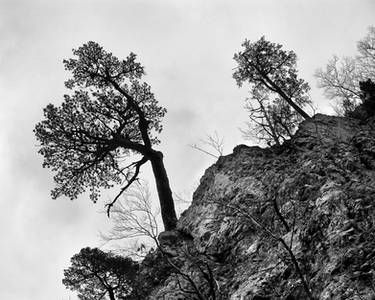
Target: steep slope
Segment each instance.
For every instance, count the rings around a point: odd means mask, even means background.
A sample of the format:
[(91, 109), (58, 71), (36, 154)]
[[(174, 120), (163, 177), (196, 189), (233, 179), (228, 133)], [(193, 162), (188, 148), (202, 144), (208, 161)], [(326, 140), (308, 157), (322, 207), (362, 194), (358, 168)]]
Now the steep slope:
[(222, 157), (206, 171), (196, 192), (191, 205), (183, 214), (178, 223), (178, 231), (162, 233), (160, 240), (170, 258), (179, 267), (180, 275), (173, 267), (168, 278), (152, 292), (150, 299), (309, 299), (308, 290), (314, 299), (375, 299), (375, 119), (364, 122), (354, 119), (317, 115), (311, 120), (302, 123), (296, 135), (280, 149), (237, 146), (231, 155)]

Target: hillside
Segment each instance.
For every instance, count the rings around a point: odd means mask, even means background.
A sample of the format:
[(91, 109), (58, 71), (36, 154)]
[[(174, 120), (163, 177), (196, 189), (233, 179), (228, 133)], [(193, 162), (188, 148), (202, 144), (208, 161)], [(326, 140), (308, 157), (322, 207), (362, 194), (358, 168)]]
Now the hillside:
[[(336, 299), (375, 299), (375, 123), (373, 118), (365, 122), (354, 119), (329, 116), (318, 114), (311, 120), (303, 122), (294, 137), (280, 148), (266, 148), (237, 146), (230, 155), (220, 157), (216, 163), (206, 170), (194, 195), (191, 205), (180, 217), (177, 231), (162, 233), (159, 238), (164, 253), (156, 252), (149, 254), (142, 266), (144, 290), (150, 292), (149, 299)], [(306, 284), (311, 295), (306, 290)]]

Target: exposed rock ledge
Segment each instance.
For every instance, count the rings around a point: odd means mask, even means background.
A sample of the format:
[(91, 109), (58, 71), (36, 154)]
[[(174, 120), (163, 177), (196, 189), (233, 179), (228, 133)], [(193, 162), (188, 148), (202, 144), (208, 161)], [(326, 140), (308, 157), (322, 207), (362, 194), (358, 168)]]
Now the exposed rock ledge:
[[(190, 237), (184, 241), (213, 261), (212, 268), (219, 291), (216, 299), (306, 299), (306, 293), (285, 249), (277, 242), (247, 219), (233, 216), (233, 207), (245, 207), (248, 214), (261, 221), (274, 233), (289, 242), (292, 238), (291, 247), (299, 263), (314, 298), (319, 299), (375, 299), (375, 123), (373, 119), (366, 123), (353, 119), (327, 116), (318, 114), (312, 120), (303, 122), (294, 137), (280, 149), (237, 146), (232, 154), (222, 157), (206, 171), (193, 197), (192, 205), (183, 213), (178, 223), (178, 232)], [(171, 275), (161, 284), (153, 289), (150, 299), (196, 299), (194, 294), (184, 293), (176, 287), (176, 276)], [(275, 213), (274, 206), (275, 200), (290, 230), (285, 228)], [(184, 242), (174, 244), (174, 253), (182, 252)], [(180, 265), (183, 270), (189, 270), (189, 263), (181, 258)], [(203, 282), (199, 273), (191, 273), (198, 283)]]

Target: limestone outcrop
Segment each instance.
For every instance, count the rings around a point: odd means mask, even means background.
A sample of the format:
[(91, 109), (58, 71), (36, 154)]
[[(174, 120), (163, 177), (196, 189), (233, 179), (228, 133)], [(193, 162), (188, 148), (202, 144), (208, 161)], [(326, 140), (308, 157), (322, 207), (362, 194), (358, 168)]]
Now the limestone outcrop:
[[(375, 118), (365, 121), (317, 114), (313, 119), (302, 123), (294, 137), (280, 148), (264, 148), (241, 145), (236, 147), (231, 155), (220, 157), (216, 163), (206, 170), (190, 206), (181, 216), (176, 232), (164, 235), (180, 241), (169, 245), (170, 257), (184, 275), (190, 276), (191, 282), (170, 268), (164, 279), (156, 285), (148, 298), (153, 299), (297, 299), (375, 299)], [(306, 290), (303, 280), (307, 284), (310, 294)]]

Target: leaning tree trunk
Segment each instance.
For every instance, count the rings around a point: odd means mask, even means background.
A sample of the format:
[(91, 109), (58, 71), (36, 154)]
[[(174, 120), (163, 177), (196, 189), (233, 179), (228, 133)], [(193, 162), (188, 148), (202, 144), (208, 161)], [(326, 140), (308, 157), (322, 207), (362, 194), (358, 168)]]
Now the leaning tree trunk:
[(108, 291), (109, 296), (110, 300), (116, 300), (114, 294), (114, 293), (112, 288), (109, 288)]
[(289, 96), (276, 84), (271, 79), (266, 76), (265, 80), (273, 89), (276, 92), (296, 111), (306, 120), (308, 120), (312, 118), (298, 105), (292, 100), (290, 96)]
[(162, 218), (165, 230), (172, 230), (176, 228), (177, 219), (175, 210), (174, 203), (167, 173), (164, 166), (163, 160), (163, 156), (162, 152), (158, 151), (153, 151), (152, 157), (150, 159), (152, 166), (153, 173), (155, 178), (157, 190), (159, 198)]

